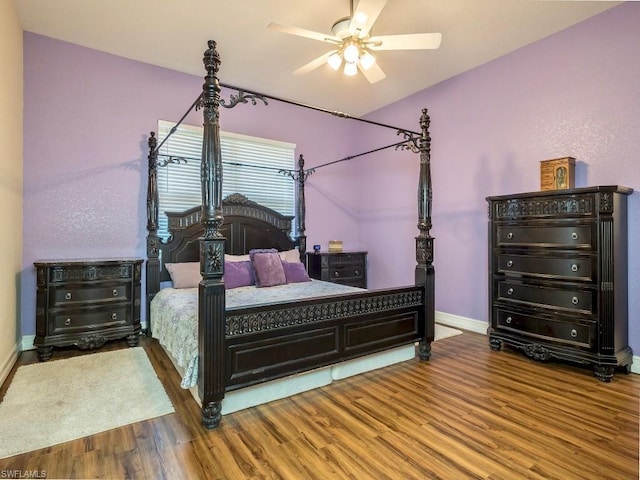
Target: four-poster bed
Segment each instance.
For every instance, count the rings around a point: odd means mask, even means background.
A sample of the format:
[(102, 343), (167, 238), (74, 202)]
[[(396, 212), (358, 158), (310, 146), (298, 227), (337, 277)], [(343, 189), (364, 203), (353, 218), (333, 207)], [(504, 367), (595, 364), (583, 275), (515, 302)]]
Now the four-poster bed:
[(147, 329), (153, 330), (155, 321), (150, 314), (152, 301), (159, 302), (161, 281), (170, 280), (166, 265), (199, 262), (200, 281), (191, 301), (197, 304), (197, 388), (202, 407), (202, 422), (208, 428), (215, 428), (221, 420), (222, 401), (228, 392), (402, 346), (413, 346), (417, 341), (420, 360), (428, 360), (435, 329), (433, 243), (431, 232), (431, 195), (429, 117), (425, 108), (420, 119), (420, 133), (396, 129), (406, 139), (396, 145), (403, 149), (410, 149), (420, 155), (420, 169), (418, 185), (418, 233), (416, 245), (415, 285), (404, 287), (370, 291), (352, 288), (329, 296), (310, 296), (271, 300), (258, 304), (228, 304), (237, 292), (225, 288), (225, 268), (229, 268), (229, 255), (261, 254), (254, 249), (273, 249), (284, 252), (297, 248), (300, 255), (306, 251), (304, 189), (304, 182), (314, 169), (306, 170), (301, 155), (296, 172), (285, 172), (293, 178), (297, 187), (296, 238), (290, 239), (292, 217), (285, 217), (238, 194), (222, 199), (222, 165), (219, 134), (219, 106), (230, 108), (248, 98), (262, 95), (237, 89), (241, 93), (227, 106), (220, 98), (220, 85), (217, 78), (220, 62), (215, 42), (209, 41), (203, 60), (206, 71), (202, 94), (196, 102), (203, 110), (204, 124), (201, 173), (202, 205), (180, 213), (168, 213), (171, 236), (166, 242), (158, 237), (158, 204), (157, 169), (159, 165), (157, 140), (152, 132), (149, 140), (148, 223), (146, 279), (147, 293)]

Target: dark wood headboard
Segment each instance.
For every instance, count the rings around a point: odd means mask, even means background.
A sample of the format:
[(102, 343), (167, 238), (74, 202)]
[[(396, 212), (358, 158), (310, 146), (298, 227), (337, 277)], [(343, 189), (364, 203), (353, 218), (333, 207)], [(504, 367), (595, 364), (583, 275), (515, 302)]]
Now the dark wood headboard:
[[(298, 242), (291, 238), (293, 216), (285, 216), (276, 211), (250, 200), (245, 195), (235, 193), (225, 198), (222, 204), (224, 219), (220, 232), (226, 238), (225, 249), (226, 254), (239, 255), (248, 253), (252, 248), (274, 248), (283, 251), (295, 248)], [(165, 242), (160, 242), (160, 281), (170, 281), (168, 273), (164, 267), (164, 263), (200, 262), (199, 247), (199, 239), (203, 233), (201, 221), (201, 207), (197, 206), (183, 212), (166, 212), (168, 219), (168, 227), (171, 237)]]

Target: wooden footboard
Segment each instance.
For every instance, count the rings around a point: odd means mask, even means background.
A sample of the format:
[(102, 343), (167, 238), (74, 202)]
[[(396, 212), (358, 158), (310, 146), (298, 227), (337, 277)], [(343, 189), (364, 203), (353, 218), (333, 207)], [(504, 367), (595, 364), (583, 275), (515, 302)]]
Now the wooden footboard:
[(425, 333), (424, 289), (418, 285), (404, 288), (374, 291), (294, 302), (280, 303), (267, 306), (240, 308), (227, 312), (226, 331), (226, 355), (225, 382), (227, 391), (302, 372), (423, 340)]

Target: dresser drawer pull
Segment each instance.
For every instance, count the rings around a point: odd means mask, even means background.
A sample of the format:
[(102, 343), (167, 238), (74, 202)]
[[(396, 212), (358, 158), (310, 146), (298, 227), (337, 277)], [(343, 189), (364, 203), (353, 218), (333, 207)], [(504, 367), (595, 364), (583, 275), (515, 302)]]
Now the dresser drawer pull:
[(508, 260), (506, 265), (508, 266), (506, 267), (511, 267), (513, 266), (513, 262), (512, 260)]
[(118, 295), (118, 291), (117, 289), (113, 289), (112, 293), (114, 297), (117, 297)]
[(359, 276), (360, 274), (359, 270), (355, 270), (354, 272), (356, 276)]
[(334, 273), (334, 277), (338, 277), (340, 276), (338, 271), (335, 271)]
[(510, 288), (507, 290), (507, 294), (510, 295), (512, 295), (514, 290), (512, 289), (514, 288)]
[(572, 338), (576, 338), (578, 334), (577, 330), (576, 329), (572, 329), (570, 333), (570, 334)]
[(64, 323), (66, 325), (64, 326), (69, 326), (71, 323), (71, 319), (69, 318), (67, 318)]
[(71, 300), (72, 296), (72, 293), (70, 292), (68, 292), (66, 293), (64, 298), (67, 300)]
[(512, 316), (511, 318), (510, 316), (506, 318), (506, 323), (509, 324), (512, 322)]
[(573, 240), (577, 240), (578, 238), (578, 234), (575, 232), (574, 231), (571, 235), (571, 237)]
[(578, 297), (574, 297), (576, 296), (572, 297), (572, 304), (576, 305), (580, 302), (579, 301)]
[(513, 233), (511, 232), (510, 232), (507, 234), (507, 238), (510, 239), (514, 238), (513, 237)]
[(579, 270), (579, 266), (576, 264), (572, 264), (571, 269), (572, 272), (577, 272)]
[(115, 311), (113, 314), (112, 312), (111, 319), (113, 320), (117, 320), (118, 316), (118, 315)]

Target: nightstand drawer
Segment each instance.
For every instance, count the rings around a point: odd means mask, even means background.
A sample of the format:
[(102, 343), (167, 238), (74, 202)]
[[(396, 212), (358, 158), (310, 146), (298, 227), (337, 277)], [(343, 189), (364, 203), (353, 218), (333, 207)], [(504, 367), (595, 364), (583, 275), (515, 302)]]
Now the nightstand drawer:
[(51, 312), (52, 327), (51, 332), (53, 334), (70, 333), (80, 331), (84, 331), (88, 328), (95, 329), (108, 328), (127, 325), (130, 321), (130, 309), (128, 304), (122, 304), (108, 307), (96, 308), (88, 310), (64, 310), (55, 312)]
[(83, 303), (87, 304), (101, 302), (127, 301), (131, 299), (130, 285), (124, 284), (114, 284), (112, 285), (101, 285), (89, 286), (81, 288), (75, 287), (54, 287), (51, 292), (50, 299), (52, 307), (58, 306), (71, 305), (79, 303)]
[(359, 279), (363, 278), (364, 272), (364, 266), (345, 265), (343, 266), (335, 266), (329, 269), (329, 273), (332, 280), (338, 280), (350, 278), (355, 279)]

